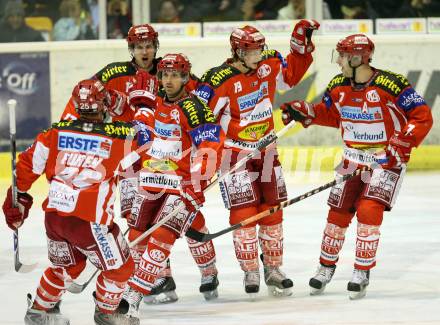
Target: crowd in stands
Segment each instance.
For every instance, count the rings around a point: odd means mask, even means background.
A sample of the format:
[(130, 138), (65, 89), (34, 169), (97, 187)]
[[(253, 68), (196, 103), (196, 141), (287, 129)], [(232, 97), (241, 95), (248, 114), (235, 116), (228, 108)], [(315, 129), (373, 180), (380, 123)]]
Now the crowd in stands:
[[(97, 39), (99, 30), (99, 13), (98, 0), (0, 0), (0, 42), (22, 42), (52, 40), (59, 41)], [(275, 19), (284, 20), (300, 19), (305, 17), (305, 0), (155, 0), (150, 2), (150, 14), (152, 23), (167, 23), (190, 22), (269, 20)], [(433, 17), (440, 16), (440, 0), (323, 0), (323, 19), (365, 19), (411, 17)], [(132, 23), (131, 0), (107, 0), (107, 39), (123, 39)]]

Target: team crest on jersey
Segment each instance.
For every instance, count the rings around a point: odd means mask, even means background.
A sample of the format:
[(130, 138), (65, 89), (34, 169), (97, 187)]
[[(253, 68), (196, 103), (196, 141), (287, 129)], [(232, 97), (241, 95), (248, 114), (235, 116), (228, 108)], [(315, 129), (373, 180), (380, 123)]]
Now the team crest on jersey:
[(271, 67), (265, 63), (258, 68), (257, 73), (258, 78), (262, 79), (270, 75), (271, 71)]
[(170, 114), (170, 115), (176, 122), (176, 123), (180, 124), (180, 114), (178, 110), (177, 109), (173, 109)]
[(372, 89), (374, 90), (371, 90), (366, 93), (366, 97), (369, 102), (380, 102), (380, 97), (376, 90)]

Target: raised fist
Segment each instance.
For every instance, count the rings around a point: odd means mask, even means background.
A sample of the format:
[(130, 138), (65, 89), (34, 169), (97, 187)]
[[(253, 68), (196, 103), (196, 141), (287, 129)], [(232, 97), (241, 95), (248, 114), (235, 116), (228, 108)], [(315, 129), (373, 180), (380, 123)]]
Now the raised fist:
[(128, 103), (136, 108), (141, 107), (145, 107), (154, 108), (156, 104), (156, 96), (158, 91), (159, 85), (158, 79), (154, 76), (143, 70), (139, 69), (137, 72), (132, 85), (128, 90)]
[(127, 99), (126, 95), (118, 91), (109, 88), (108, 92), (110, 101), (109, 99), (108, 111), (111, 116), (121, 116), (126, 108)]
[(320, 25), (316, 20), (301, 19), (295, 26), (291, 35), (290, 47), (292, 53), (297, 53), (302, 54), (311, 53), (314, 51), (315, 47), (311, 39), (314, 31), (319, 29)]
[(303, 101), (292, 101), (282, 104), (280, 108), (282, 111), (282, 120), (284, 125), (288, 124), (293, 120), (300, 122), (305, 129), (312, 124), (314, 117), (315, 119), (314, 105), (310, 103)]

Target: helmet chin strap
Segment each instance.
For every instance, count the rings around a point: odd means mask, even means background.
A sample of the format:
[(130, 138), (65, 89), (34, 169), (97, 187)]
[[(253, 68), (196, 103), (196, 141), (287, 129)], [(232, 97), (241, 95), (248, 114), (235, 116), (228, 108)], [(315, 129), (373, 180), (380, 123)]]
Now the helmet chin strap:
[(352, 70), (352, 78), (355, 83), (356, 83), (356, 72), (357, 68), (358, 68), (363, 64), (361, 63), (356, 66), (353, 66), (352, 63), (352, 59), (348, 62), (349, 64), (349, 65)]

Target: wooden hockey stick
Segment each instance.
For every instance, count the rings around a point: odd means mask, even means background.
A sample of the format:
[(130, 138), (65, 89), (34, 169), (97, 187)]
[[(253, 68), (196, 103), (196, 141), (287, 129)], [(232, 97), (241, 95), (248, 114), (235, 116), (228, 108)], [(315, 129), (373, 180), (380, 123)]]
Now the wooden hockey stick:
[[(10, 138), (11, 156), (12, 178), (12, 201), (14, 207), (17, 207), (17, 192), (16, 169), (16, 124), (15, 109), (17, 103), (15, 99), (9, 99), (7, 103), (9, 110), (9, 120)], [(38, 263), (27, 265), (21, 263), (19, 257), (19, 241), (18, 230), (14, 230), (13, 234), (14, 254), (14, 263), (15, 271), (21, 273), (26, 273), (30, 272), (36, 268)]]
[(218, 232), (210, 234), (201, 233), (191, 228), (186, 232), (186, 236), (190, 238), (199, 242), (206, 242), (218, 237), (222, 235), (243, 227), (249, 224), (261, 219), (274, 213), (286, 207), (303, 200), (311, 196), (316, 194), (345, 181), (360, 174), (364, 171), (369, 170), (369, 166), (364, 168), (358, 169), (353, 172), (353, 173), (345, 175), (341, 177), (312, 190), (294, 198), (282, 202), (276, 206), (261, 212), (240, 222), (222, 230)]

